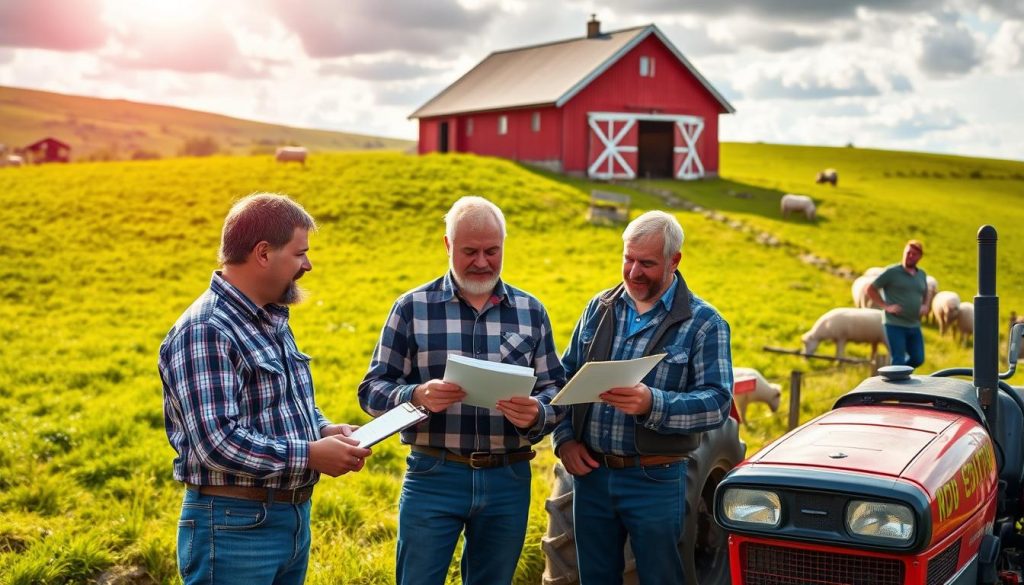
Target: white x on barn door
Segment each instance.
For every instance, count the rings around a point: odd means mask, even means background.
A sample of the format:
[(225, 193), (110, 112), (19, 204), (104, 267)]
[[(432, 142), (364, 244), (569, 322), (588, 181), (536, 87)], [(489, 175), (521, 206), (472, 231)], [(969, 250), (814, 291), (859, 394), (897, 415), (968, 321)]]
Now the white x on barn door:
[(697, 150), (697, 142), (704, 128), (704, 120), (698, 117), (688, 116), (682, 116), (675, 119), (676, 131), (674, 153), (674, 160), (677, 178), (690, 180), (704, 177), (704, 168)]
[(588, 175), (593, 178), (606, 179), (618, 178), (631, 179), (636, 177), (635, 166), (638, 152), (636, 119), (616, 114), (606, 114), (590, 113), (588, 122), (591, 132), (589, 150), (590, 164), (588, 168)]

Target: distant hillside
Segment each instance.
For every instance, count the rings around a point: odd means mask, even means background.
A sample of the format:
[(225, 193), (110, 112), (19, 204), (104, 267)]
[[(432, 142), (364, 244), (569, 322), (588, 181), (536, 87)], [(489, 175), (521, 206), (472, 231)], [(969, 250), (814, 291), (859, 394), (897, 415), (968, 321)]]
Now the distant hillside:
[(245, 155), (271, 152), (281, 144), (301, 144), (313, 151), (363, 150), (374, 149), (404, 150), (415, 144), (410, 141), (346, 133), (289, 127), (245, 120), (181, 108), (5, 87), (0, 87), (0, 143), (12, 147), (21, 147), (50, 136), (69, 144), (72, 149), (72, 160), (123, 160), (137, 158), (164, 158), (184, 155), (219, 154)]

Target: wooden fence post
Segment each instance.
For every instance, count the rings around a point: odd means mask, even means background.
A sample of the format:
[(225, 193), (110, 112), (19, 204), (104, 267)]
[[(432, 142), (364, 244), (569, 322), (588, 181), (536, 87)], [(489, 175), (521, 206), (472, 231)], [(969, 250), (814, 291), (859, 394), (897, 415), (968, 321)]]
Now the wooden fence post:
[(789, 411), (788, 430), (793, 430), (799, 425), (800, 403), (800, 396), (802, 376), (802, 372), (795, 370), (791, 372), (790, 385), (790, 400)]

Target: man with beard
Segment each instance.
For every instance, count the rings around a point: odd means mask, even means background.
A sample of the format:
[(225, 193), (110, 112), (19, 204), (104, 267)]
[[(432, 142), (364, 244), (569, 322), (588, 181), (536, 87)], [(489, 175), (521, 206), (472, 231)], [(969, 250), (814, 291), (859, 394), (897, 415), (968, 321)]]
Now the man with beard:
[(178, 529), (178, 566), (185, 584), (243, 583), (297, 585), (304, 582), (310, 546), (310, 497), (321, 472), (335, 477), (361, 468), (370, 452), (349, 436), (355, 427), (330, 423), (315, 405), (308, 357), (299, 351), (288, 323), (289, 306), (301, 297), (296, 281), (313, 268), (307, 256), (309, 232), (316, 227), (313, 219), (300, 205), (281, 195), (255, 194), (236, 202), (225, 219), (219, 256), (223, 270), (214, 272), (209, 289), (188, 308), (167, 335), (160, 348), (159, 368), (163, 386), (166, 433), (176, 453), (173, 478), (187, 484)]
[[(482, 197), (462, 197), (446, 214), (445, 246), (449, 257), (449, 271), (443, 276), (402, 295), (393, 305), (359, 391), (360, 405), (374, 417), (408, 400), (429, 412), (429, 418), (402, 433), (402, 442), (411, 445), (399, 506), (396, 583), (443, 585), (460, 532), (465, 534), (460, 574), (464, 583), (498, 585), (511, 583), (525, 538), (530, 497), (532, 446), (555, 427), (556, 413), (548, 403), (564, 382), (547, 312), (536, 298), (503, 282), (500, 277), (505, 237), (505, 219), (499, 208)], [(449, 353), (534, 368), (537, 381), (531, 396), (499, 401), (494, 410), (461, 404), (465, 394), (459, 386), (442, 380)]]
[(867, 289), (868, 296), (884, 310), (884, 327), (893, 365), (908, 365), (914, 369), (922, 364), (925, 356), (924, 343), (921, 327), (921, 318), (928, 314), (931, 303), (931, 295), (928, 290), (926, 272), (916, 266), (923, 255), (923, 244), (917, 240), (909, 240), (904, 247), (902, 262), (888, 266), (872, 283)]
[(732, 375), (729, 326), (714, 308), (691, 292), (678, 269), (684, 232), (674, 216), (654, 210), (636, 218), (624, 231), (622, 283), (593, 297), (578, 322), (562, 361), (569, 379), (588, 361), (624, 360), (662, 353), (667, 354), (639, 385), (611, 389), (600, 395), (601, 403), (574, 405), (553, 434), (554, 451), (574, 478), (574, 523), (581, 585), (622, 584), (625, 539), (630, 538), (639, 580), (644, 585), (685, 582), (682, 561), (677, 548), (686, 511), (686, 454), (700, 443), (699, 432), (721, 426), (726, 421), (731, 405)]

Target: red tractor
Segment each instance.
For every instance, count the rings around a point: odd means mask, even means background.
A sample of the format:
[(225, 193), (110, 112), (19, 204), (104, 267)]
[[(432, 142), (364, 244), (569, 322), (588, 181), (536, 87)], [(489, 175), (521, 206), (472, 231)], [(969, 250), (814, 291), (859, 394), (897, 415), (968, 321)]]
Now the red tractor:
[[(1015, 325), (1010, 333), (1008, 371), (999, 374), (998, 298), (995, 294), (995, 229), (986, 225), (979, 230), (979, 292), (975, 299), (974, 367), (943, 370), (929, 376), (913, 375), (907, 366), (888, 366), (837, 400), (833, 409), (783, 436), (732, 470), (718, 485), (714, 500), (714, 519), (728, 533), (731, 580), (733, 584), (768, 585), (1021, 584), (1024, 537), (1024, 405), (1021, 392), (1002, 381), (1014, 374), (1024, 325)], [(973, 376), (973, 383), (951, 376)]]

